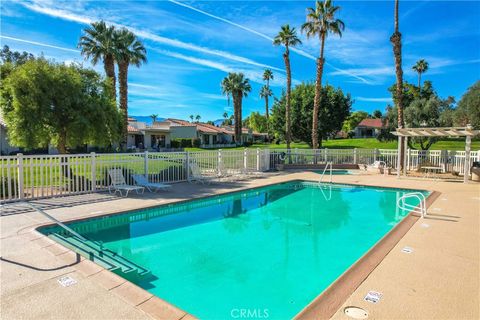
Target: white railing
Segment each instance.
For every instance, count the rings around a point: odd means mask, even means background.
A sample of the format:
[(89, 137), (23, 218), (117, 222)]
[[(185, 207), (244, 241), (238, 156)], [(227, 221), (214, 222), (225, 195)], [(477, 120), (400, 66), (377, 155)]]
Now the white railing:
[[(132, 174), (146, 174), (150, 182), (166, 182), (170, 183), (186, 181), (189, 174), (188, 163), (195, 162), (202, 172), (240, 171), (245, 172), (273, 170), (278, 164), (315, 164), (323, 167), (326, 163), (339, 164), (370, 164), (376, 161), (383, 161), (390, 167), (397, 168), (397, 150), (383, 149), (271, 149), (256, 149), (230, 150), (212, 150), (188, 152), (153, 152), (131, 153), (54, 155), (6, 156), (0, 157), (0, 202), (6, 202), (85, 193), (105, 190), (110, 183), (108, 169), (118, 168), (122, 170), (128, 183), (133, 184)], [(441, 151), (435, 150), (427, 151), (407, 150), (407, 170), (416, 170), (419, 166), (427, 164), (444, 167), (447, 172), (453, 171), (463, 175), (465, 171), (465, 151)], [(480, 151), (471, 151), (471, 164), (475, 161), (480, 161)]]
[[(397, 207), (403, 210), (414, 212), (420, 214), (423, 219), (427, 214), (426, 199), (425, 195), (419, 192), (409, 192), (411, 193), (407, 193), (400, 197), (397, 201)], [(420, 204), (416, 205), (409, 204), (405, 201), (410, 198), (418, 199), (419, 203)]]
[(322, 183), (323, 178), (328, 168), (330, 169), (329, 172), (330, 177), (330, 181), (328, 182), (332, 183), (332, 162), (327, 162), (319, 180), (319, 183)]

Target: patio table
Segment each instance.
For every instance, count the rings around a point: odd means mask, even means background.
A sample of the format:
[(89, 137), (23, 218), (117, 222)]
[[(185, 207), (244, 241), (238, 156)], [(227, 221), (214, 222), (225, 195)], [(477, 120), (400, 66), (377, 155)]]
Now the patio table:
[(426, 178), (430, 178), (430, 177), (435, 179), (439, 177), (438, 176), (437, 174), (442, 171), (443, 171), (443, 169), (442, 167), (432, 166), (425, 166), (421, 168), (425, 169), (424, 170), (424, 174), (423, 177)]

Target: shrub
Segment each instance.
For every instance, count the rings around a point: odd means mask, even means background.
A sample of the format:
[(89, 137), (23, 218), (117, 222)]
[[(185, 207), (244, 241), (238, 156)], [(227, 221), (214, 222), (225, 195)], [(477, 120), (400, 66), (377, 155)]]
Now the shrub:
[(197, 147), (196, 148), (200, 147), (201, 143), (200, 139), (196, 138), (194, 139), (192, 139), (192, 143), (193, 147)]
[(173, 139), (170, 144), (171, 148), (180, 148), (181, 144), (179, 140), (175, 139)]

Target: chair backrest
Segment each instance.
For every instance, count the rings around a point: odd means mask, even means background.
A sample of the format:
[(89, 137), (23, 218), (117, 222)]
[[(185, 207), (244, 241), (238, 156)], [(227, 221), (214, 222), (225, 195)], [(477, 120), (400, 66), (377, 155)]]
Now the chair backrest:
[(195, 177), (199, 177), (201, 176), (201, 172), (199, 167), (198, 167), (197, 163), (193, 162), (191, 162), (189, 166), (192, 174)]
[(143, 175), (137, 174), (132, 175), (133, 178), (137, 184), (148, 184), (148, 179)]
[(383, 168), (385, 166), (385, 162), (383, 161), (374, 161), (374, 162), (371, 166), (375, 168)]
[(121, 169), (109, 169), (108, 171), (111, 179), (111, 183), (113, 186), (120, 185), (126, 185), (126, 182)]

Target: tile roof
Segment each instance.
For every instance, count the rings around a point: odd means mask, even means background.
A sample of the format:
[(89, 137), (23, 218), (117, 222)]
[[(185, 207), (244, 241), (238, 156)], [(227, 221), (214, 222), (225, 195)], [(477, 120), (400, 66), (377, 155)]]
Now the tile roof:
[(359, 126), (368, 127), (379, 128), (383, 128), (382, 119), (377, 119), (379, 118), (373, 119), (368, 118), (363, 120), (357, 125)]
[(136, 128), (130, 125), (128, 125), (127, 128), (128, 132), (131, 133), (139, 133), (139, 130)]

